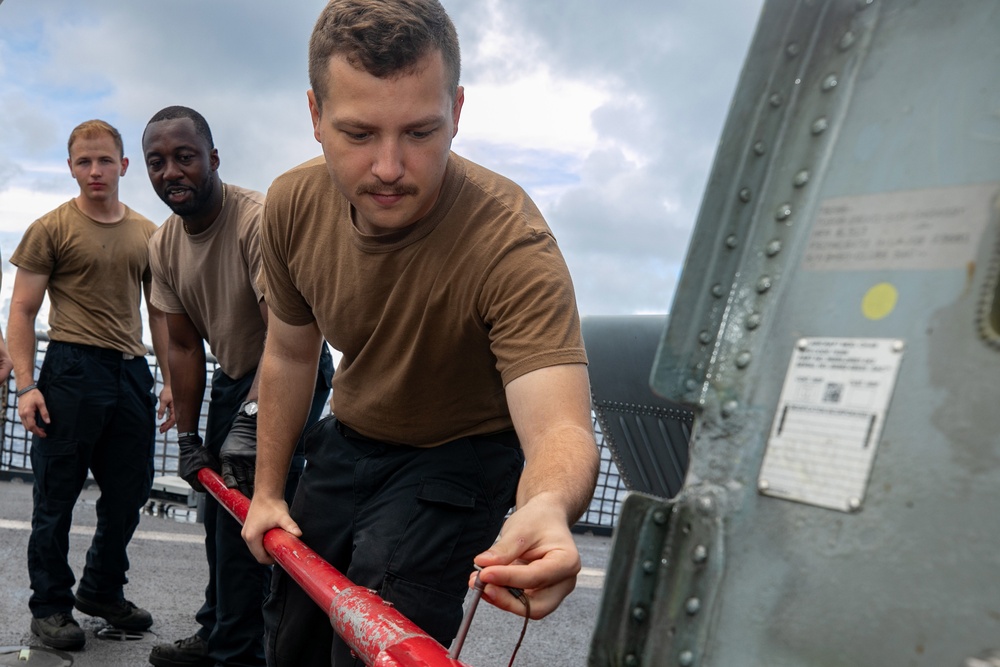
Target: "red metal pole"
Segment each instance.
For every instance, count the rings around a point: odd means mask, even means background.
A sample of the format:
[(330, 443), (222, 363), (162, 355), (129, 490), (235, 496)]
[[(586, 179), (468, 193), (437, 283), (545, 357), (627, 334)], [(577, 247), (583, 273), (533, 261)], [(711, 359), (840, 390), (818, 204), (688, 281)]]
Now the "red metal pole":
[[(328, 615), (335, 630), (364, 662), (371, 667), (468, 667), (465, 663), (449, 658), (446, 649), (372, 591), (354, 584), (304, 543), (283, 529), (275, 528), (266, 533), (263, 546), (275, 560)], [(198, 473), (199, 480), (242, 526), (251, 502), (237, 490), (227, 488), (219, 475), (207, 467)]]

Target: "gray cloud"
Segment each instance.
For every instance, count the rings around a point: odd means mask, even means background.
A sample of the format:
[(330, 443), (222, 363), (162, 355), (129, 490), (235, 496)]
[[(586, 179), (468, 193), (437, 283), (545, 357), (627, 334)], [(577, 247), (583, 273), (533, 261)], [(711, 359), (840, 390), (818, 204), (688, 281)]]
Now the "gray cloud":
[[(523, 58), (546, 62), (557, 76), (600, 82), (615, 92), (613, 99), (594, 112), (592, 122), (602, 140), (617, 148), (597, 148), (581, 165), (581, 181), (545, 210), (575, 278), (581, 310), (586, 313), (617, 314), (640, 311), (666, 311), (670, 302), (725, 116), (762, 2), (755, 0), (735, 2), (669, 2), (645, 0), (613, 5), (599, 0), (581, 0), (571, 3), (536, 0), (505, 0), (502, 4), (505, 22), (524, 44)], [(518, 61), (498, 70), (480, 71), (475, 59), (467, 66), (467, 78), (486, 76), (517, 77)], [(475, 13), (468, 9), (458, 20), (476, 21)]]

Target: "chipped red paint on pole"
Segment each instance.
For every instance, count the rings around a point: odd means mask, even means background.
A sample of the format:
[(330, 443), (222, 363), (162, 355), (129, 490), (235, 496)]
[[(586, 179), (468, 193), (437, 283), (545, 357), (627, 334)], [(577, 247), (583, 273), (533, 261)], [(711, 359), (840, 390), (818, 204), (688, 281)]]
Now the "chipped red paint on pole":
[(242, 526), (245, 522), (250, 503), (249, 499), (237, 490), (227, 488), (219, 475), (209, 468), (202, 468), (198, 473), (198, 478), (207, 491), (211, 493), (223, 506)]
[[(447, 650), (375, 593), (353, 583), (300, 540), (286, 531), (275, 527), (264, 536), (264, 547), (278, 563), (328, 615), (335, 630), (354, 650), (365, 663), (372, 667), (469, 667), (448, 657)], [(245, 521), (250, 502), (240, 491), (227, 488), (218, 474), (206, 467), (197, 474), (202, 484), (242, 525)]]

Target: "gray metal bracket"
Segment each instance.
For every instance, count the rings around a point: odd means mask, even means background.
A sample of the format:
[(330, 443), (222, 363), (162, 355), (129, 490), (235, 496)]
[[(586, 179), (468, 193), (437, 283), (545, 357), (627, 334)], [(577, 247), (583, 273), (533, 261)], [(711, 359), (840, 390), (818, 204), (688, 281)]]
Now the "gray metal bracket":
[[(712, 608), (724, 570), (723, 534), (718, 512), (720, 492), (703, 487), (694, 487), (672, 502), (640, 494), (630, 494), (626, 499), (617, 531), (602, 603), (588, 663), (592, 667), (631, 667), (659, 665), (694, 666), (704, 652)], [(634, 545), (631, 549), (621, 548), (627, 544)]]

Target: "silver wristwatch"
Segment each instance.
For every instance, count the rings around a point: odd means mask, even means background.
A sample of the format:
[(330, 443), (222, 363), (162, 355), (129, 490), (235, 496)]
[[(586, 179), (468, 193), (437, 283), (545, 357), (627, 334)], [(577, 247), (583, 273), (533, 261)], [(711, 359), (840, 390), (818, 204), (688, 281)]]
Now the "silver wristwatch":
[(238, 415), (255, 418), (257, 416), (258, 408), (258, 404), (256, 400), (250, 400), (244, 402), (241, 406), (238, 412)]

